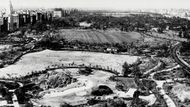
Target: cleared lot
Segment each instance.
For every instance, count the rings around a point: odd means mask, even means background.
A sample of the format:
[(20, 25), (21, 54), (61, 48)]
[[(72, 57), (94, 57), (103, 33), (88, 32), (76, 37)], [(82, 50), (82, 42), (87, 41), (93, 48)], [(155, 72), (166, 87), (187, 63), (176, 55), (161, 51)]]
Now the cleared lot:
[(92, 89), (99, 86), (100, 85), (106, 85), (111, 88), (114, 92), (117, 92), (115, 88), (115, 82), (109, 80), (109, 77), (113, 75), (113, 74), (102, 71), (95, 70), (92, 74), (88, 76), (80, 75), (76, 72), (78, 72), (78, 69), (68, 69), (64, 70), (60, 69), (55, 71), (63, 72), (68, 71), (66, 72), (71, 72), (71, 76), (72, 74), (75, 79), (76, 77), (78, 81), (74, 83), (68, 85), (68, 86), (61, 88), (54, 89), (48, 90), (41, 92), (42, 94), (45, 93), (45, 95), (40, 99), (34, 99), (33, 101), (37, 103), (37, 105), (49, 105), (53, 107), (58, 107), (65, 102), (66, 102), (72, 105), (84, 104), (88, 101), (86, 100), (91, 97), (91, 93)]
[(6, 77), (9, 75), (13, 76), (11, 77), (22, 75), (26, 75), (26, 74), (31, 72), (34, 71), (44, 70), (46, 67), (57, 64), (59, 65), (64, 64), (73, 63), (73, 62), (78, 65), (82, 64), (89, 65), (89, 64), (94, 65), (100, 65), (104, 67), (110, 66), (108, 67), (116, 70), (119, 72), (121, 72), (123, 63), (126, 62), (130, 63), (128, 64), (134, 63), (137, 59), (137, 57), (135, 56), (122, 55), (108, 54), (102, 53), (88, 52), (70, 51), (60, 51), (44, 50), (44, 51), (33, 53), (28, 54), (23, 56), (18, 62), (13, 65), (0, 69), (1, 75), (0, 73), (0, 77), (4, 76)]

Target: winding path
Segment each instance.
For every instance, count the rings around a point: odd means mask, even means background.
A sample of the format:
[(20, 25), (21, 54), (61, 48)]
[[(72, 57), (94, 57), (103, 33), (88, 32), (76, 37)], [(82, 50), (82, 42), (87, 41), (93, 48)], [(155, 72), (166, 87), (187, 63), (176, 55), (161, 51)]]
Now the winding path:
[(159, 80), (154, 79), (154, 75), (157, 73), (165, 72), (166, 71), (170, 71), (179, 67), (180, 66), (176, 66), (168, 69), (155, 72), (154, 71), (151, 75), (150, 73), (150, 78), (154, 81), (156, 82), (157, 86), (157, 88), (161, 89), (159, 91), (162, 96), (163, 94), (164, 99), (166, 102), (168, 107), (176, 107), (176, 105), (172, 99), (167, 95), (163, 88), (163, 84), (167, 82), (173, 82), (173, 80), (171, 79), (159, 81)]
[[(162, 70), (155, 72), (151, 73), (150, 75), (150, 79), (151, 79), (156, 82), (157, 86), (157, 88), (161, 89), (159, 91), (161, 95), (163, 95), (164, 98), (166, 102), (168, 107), (176, 107), (176, 105), (174, 101), (167, 95), (163, 88), (163, 84), (166, 83), (170, 82), (174, 82), (175, 81), (171, 79), (163, 80), (158, 80), (154, 79), (154, 75), (157, 73), (165, 72), (166, 71), (170, 71), (174, 69), (179, 68), (181, 66), (188, 72), (190, 71), (188, 71), (190, 68), (189, 64), (188, 64), (183, 60), (179, 57), (178, 52), (179, 54), (179, 49), (181, 48), (181, 44), (179, 43), (177, 43), (177, 45), (176, 43), (172, 49), (172, 55), (174, 59), (179, 65), (176, 66), (171, 68)], [(177, 78), (174, 80), (184, 80), (184, 78)], [(158, 64), (157, 66), (159, 66)]]
[(145, 75), (151, 74), (152, 72), (158, 69), (159, 69), (162, 64), (162, 63), (163, 62), (159, 61), (156, 66), (146, 71), (144, 74)]

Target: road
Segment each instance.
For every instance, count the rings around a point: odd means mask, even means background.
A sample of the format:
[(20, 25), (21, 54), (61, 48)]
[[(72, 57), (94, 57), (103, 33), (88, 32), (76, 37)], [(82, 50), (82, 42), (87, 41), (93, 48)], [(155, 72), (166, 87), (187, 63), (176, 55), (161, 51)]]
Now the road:
[(180, 49), (182, 44), (178, 42), (178, 43), (174, 45), (172, 49), (172, 54), (171, 52), (172, 56), (177, 63), (189, 74), (190, 74), (190, 65), (180, 57), (179, 52)]
[(144, 71), (144, 75), (147, 75), (156, 70), (159, 69), (162, 64), (162, 62), (158, 61), (157, 65), (154, 67), (150, 69), (145, 72)]
[(182, 45), (181, 42), (188, 42), (188, 40), (184, 38), (181, 38), (177, 37), (173, 38), (165, 36), (155, 36), (148, 33), (142, 33), (142, 35), (148, 36), (156, 38), (164, 39), (168, 40), (177, 41), (177, 43), (173, 46), (171, 54), (172, 54), (172, 56), (177, 63), (181, 66), (182, 66), (185, 71), (190, 74), (190, 65), (181, 58), (180, 59), (179, 51)]
[[(167, 82), (174, 82), (174, 80), (170, 79), (165, 80), (161, 81), (157, 80), (153, 78), (155, 74), (159, 72), (160, 74), (160, 72), (171, 71), (171, 70), (179, 67), (182, 66), (182, 67), (186, 72), (190, 74), (190, 65), (181, 58), (179, 54), (179, 51), (181, 47), (182, 46), (180, 42), (177, 43), (173, 46), (171, 54), (174, 59), (179, 65), (175, 67), (165, 70), (166, 69), (159, 71), (155, 72), (150, 74), (150, 78), (156, 82), (157, 86), (157, 88), (160, 88), (160, 91), (159, 91), (161, 95), (163, 95), (164, 98), (166, 102), (168, 107), (176, 107), (176, 105), (172, 99), (167, 95), (163, 88), (163, 84)], [(183, 80), (183, 78), (177, 78), (177, 80)]]
[(187, 42), (188, 40), (184, 38), (176, 37), (170, 37), (166, 36), (158, 35), (155, 36), (150, 33), (140, 33), (143, 35), (156, 38), (167, 40), (171, 40), (169, 41), (173, 40), (171, 41), (183, 42)]

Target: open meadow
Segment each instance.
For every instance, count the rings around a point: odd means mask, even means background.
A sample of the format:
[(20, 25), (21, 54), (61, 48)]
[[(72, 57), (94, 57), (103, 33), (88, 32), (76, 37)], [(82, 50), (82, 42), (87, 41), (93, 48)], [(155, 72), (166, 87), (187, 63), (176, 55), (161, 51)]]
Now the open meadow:
[(136, 32), (124, 32), (112, 30), (100, 31), (102, 30), (89, 30), (73, 29), (63, 29), (59, 30), (59, 32), (60, 36), (64, 38), (69, 41), (78, 40), (83, 42), (92, 43), (117, 43), (128, 42), (132, 42), (138, 40), (140, 40), (142, 36), (141, 35), (140, 33)]

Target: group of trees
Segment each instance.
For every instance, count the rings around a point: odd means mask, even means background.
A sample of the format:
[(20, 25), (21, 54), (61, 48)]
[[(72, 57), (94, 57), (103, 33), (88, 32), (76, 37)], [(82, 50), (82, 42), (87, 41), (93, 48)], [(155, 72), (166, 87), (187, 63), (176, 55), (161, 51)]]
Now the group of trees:
[(130, 68), (131, 66), (126, 62), (125, 62), (122, 67), (123, 67), (122, 72), (123, 72), (123, 76), (127, 77), (128, 75), (132, 73), (132, 70)]
[(55, 35), (51, 36), (50, 35), (46, 35), (40, 40), (42, 41), (39, 41), (36, 45), (36, 47), (43, 47), (47, 48), (58, 49), (64, 46), (62, 45), (64, 44), (60, 44), (63, 43), (65, 40), (60, 37), (59, 35)]
[(113, 94), (113, 92), (109, 87), (104, 85), (100, 85), (99, 87), (93, 90), (92, 90), (91, 94), (95, 96), (101, 96), (106, 95)]
[(88, 102), (89, 105), (94, 105), (96, 107), (128, 107), (128, 106), (122, 98), (116, 98), (114, 99), (108, 99), (105, 101), (101, 101), (94, 99), (90, 99)]
[(51, 27), (56, 29), (60, 27), (63, 28), (69, 28), (74, 27), (78, 27), (79, 24), (77, 23), (79, 23), (77, 19), (77, 18), (70, 16), (71, 17), (67, 16), (69, 17), (57, 18), (56, 18), (50, 23)]
[(138, 30), (138, 28), (143, 28), (144, 31), (150, 30), (153, 27), (161, 28), (158, 30), (161, 32), (168, 27), (169, 25), (171, 30), (178, 30), (180, 29), (177, 27), (187, 25), (189, 29), (190, 27), (190, 22), (189, 20), (177, 17), (175, 17), (169, 18), (161, 15), (149, 14), (131, 14), (131, 15), (123, 17), (103, 16), (105, 15), (87, 15), (80, 18), (79, 21), (86, 21), (90, 23), (93, 23), (92, 28), (100, 29), (109, 28), (118, 28), (121, 30), (125, 31), (129, 31)]
[(6, 36), (9, 35), (5, 32), (0, 32), (0, 36), (1, 38)]
[(26, 25), (27, 29), (36, 30), (37, 34), (39, 32), (43, 32), (47, 30), (54, 29), (54, 30), (60, 28), (69, 28), (78, 27), (79, 25), (79, 23), (78, 18), (77, 18), (74, 16), (65, 16), (67, 17), (57, 18), (52, 19), (54, 20), (48, 21), (39, 21), (32, 25), (29, 24), (27, 27)]
[(3, 96), (1, 97), (5, 97), (8, 93), (8, 88), (6, 88), (4, 84), (0, 84), (0, 94)]
[[(77, 12), (79, 13), (70, 14), (65, 16), (61, 18), (54, 18), (53, 20), (46, 22), (48, 21), (39, 22), (35, 23), (31, 28), (36, 30), (39, 31), (43, 31), (48, 29), (47, 25), (52, 26), (50, 27), (54, 29), (61, 28), (68, 28), (79, 27), (79, 23), (84, 21), (92, 24), (91, 29), (93, 28), (98, 29), (104, 29), (104, 30), (108, 28), (117, 28), (123, 31), (135, 31), (133, 30), (142, 31), (140, 30), (146, 31), (150, 30), (152, 27), (156, 27), (159, 28), (159, 32), (161, 32), (169, 26), (169, 29), (180, 31), (183, 26), (187, 26), (187, 30), (188, 29), (190, 28), (190, 22), (189, 20), (177, 17), (173, 17), (171, 18), (160, 15), (150, 14), (131, 14), (128, 16), (120, 17), (106, 16), (102, 14), (90, 14), (87, 12)], [(178, 28), (181, 27), (180, 29)]]
[(129, 64), (126, 62), (125, 61), (122, 67), (123, 68), (122, 71), (124, 77), (127, 77), (131, 74), (135, 76), (136, 77), (141, 77), (142, 76), (142, 72), (140, 71), (139, 64), (141, 64), (141, 62), (138, 58), (138, 61), (134, 64)]

